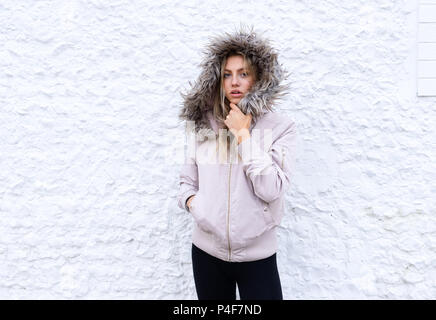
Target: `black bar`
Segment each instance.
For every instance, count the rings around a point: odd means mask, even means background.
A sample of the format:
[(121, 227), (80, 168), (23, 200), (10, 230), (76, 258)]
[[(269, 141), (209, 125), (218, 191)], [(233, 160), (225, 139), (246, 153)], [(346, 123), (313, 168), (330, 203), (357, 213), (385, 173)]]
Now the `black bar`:
[(23, 313), (27, 313), (34, 317), (40, 316), (47, 317), (73, 317), (77, 320), (81, 320), (91, 316), (98, 316), (100, 320), (102, 316), (108, 316), (112, 318), (129, 319), (159, 319), (176, 320), (188, 319), (192, 320), (199, 319), (251, 319), (255, 320), (266, 319), (296, 319), (331, 316), (337, 318), (351, 319), (358, 317), (364, 317), (370, 319), (382, 315), (391, 317), (395, 314), (417, 318), (420, 314), (433, 315), (436, 305), (435, 300), (294, 300), (272, 301), (209, 301), (187, 300), (2, 300), (0, 304), (3, 316), (9, 312), (17, 319)]

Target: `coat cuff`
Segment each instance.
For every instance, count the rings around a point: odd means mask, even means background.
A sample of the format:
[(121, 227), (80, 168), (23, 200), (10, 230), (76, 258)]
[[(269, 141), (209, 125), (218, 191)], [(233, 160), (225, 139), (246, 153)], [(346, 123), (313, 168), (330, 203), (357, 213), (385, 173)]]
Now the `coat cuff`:
[(182, 197), (182, 204), (184, 205), (185, 211), (186, 209), (189, 213), (189, 209), (187, 205), (187, 201), (191, 196), (196, 194), (196, 192), (194, 191), (187, 191)]

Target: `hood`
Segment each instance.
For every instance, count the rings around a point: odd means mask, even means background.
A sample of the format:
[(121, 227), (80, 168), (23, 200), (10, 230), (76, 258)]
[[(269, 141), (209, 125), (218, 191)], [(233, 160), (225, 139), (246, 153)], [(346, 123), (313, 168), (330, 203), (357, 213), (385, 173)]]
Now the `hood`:
[(183, 100), (183, 106), (179, 114), (180, 120), (188, 120), (195, 121), (195, 129), (197, 132), (201, 129), (213, 129), (206, 113), (213, 112), (213, 102), (219, 85), (220, 77), (221, 64), (225, 56), (232, 51), (241, 51), (246, 55), (251, 58), (258, 70), (258, 79), (247, 94), (239, 101), (238, 106), (244, 114), (252, 114), (252, 125), (254, 125), (259, 117), (265, 113), (274, 110), (273, 104), (279, 98), (283, 97), (288, 92), (288, 85), (281, 83), (288, 77), (288, 73), (284, 69), (278, 62), (278, 55), (269, 43), (269, 41), (260, 37), (253, 30), (245, 31), (242, 29), (231, 34), (227, 33), (213, 37), (204, 51), (205, 56), (203, 60), (200, 64), (201, 72), (196, 82), (191, 87), (187, 93), (181, 93)]

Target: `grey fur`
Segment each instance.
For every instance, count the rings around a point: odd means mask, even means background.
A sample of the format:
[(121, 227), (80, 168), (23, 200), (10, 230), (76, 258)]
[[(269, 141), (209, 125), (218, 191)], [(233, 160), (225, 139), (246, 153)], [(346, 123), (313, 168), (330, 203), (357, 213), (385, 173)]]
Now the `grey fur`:
[(232, 34), (226, 33), (223, 35), (215, 36), (207, 46), (204, 52), (205, 56), (204, 60), (200, 64), (202, 70), (194, 86), (189, 82), (191, 89), (186, 93), (181, 93), (183, 100), (183, 106), (179, 114), (180, 120), (188, 120), (195, 121), (195, 129), (198, 133), (199, 129), (207, 130), (211, 129), (209, 122), (204, 115), (208, 110), (212, 110), (214, 98), (219, 84), (221, 63), (224, 57), (231, 51), (236, 50), (241, 51), (245, 54), (250, 57), (259, 70), (259, 78), (248, 93), (242, 98), (238, 105), (242, 112), (251, 114), (253, 123), (255, 123), (259, 116), (268, 111), (272, 111), (274, 102), (288, 93), (289, 85), (281, 83), (289, 77), (287, 71), (278, 63), (277, 58), (278, 55), (270, 45), (268, 40), (260, 38), (252, 29), (245, 32), (242, 28)]

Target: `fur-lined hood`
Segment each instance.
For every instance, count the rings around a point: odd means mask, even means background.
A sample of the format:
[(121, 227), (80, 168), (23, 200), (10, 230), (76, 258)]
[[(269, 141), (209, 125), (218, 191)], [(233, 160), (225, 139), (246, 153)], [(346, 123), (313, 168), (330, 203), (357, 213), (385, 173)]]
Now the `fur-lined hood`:
[(252, 59), (258, 70), (258, 79), (250, 90), (241, 100), (238, 104), (238, 106), (244, 114), (251, 114), (253, 125), (260, 116), (269, 111), (273, 111), (273, 103), (279, 98), (283, 97), (288, 92), (288, 85), (282, 83), (289, 75), (277, 61), (278, 55), (266, 39), (263, 39), (256, 34), (252, 30), (246, 31), (241, 30), (231, 34), (227, 33), (213, 38), (204, 51), (205, 57), (199, 66), (203, 69), (193, 87), (189, 81), (191, 88), (186, 94), (182, 93), (183, 101), (183, 106), (179, 114), (180, 120), (188, 120), (195, 121), (195, 129), (197, 133), (201, 129), (208, 130), (212, 129), (206, 113), (209, 111), (213, 112), (213, 103), (220, 80), (220, 76), (221, 64), (225, 56), (232, 51), (241, 51)]

